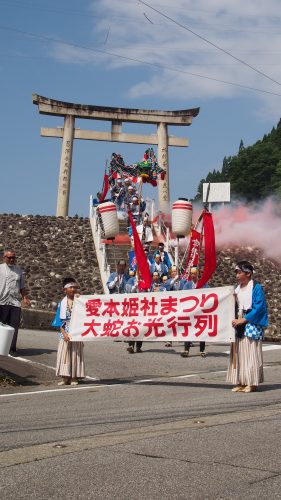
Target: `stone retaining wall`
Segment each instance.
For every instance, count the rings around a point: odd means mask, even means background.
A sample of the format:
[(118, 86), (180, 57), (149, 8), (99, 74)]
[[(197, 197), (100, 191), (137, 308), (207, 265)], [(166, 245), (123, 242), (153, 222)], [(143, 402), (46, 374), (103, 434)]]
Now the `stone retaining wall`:
[(0, 217), (0, 256), (2, 261), (2, 250), (11, 248), (17, 252), (17, 262), (26, 272), (26, 283), (31, 301), (31, 309), (52, 311), (56, 311), (57, 303), (63, 296), (62, 285), (64, 277), (73, 277), (79, 282), (81, 294), (103, 293), (98, 265), (91, 230), (89, 219), (77, 217), (62, 218), (43, 216), (3, 214)]
[(52, 329), (51, 324), (53, 320), (55, 315), (54, 311), (40, 310), (28, 308), (22, 308), (21, 323), (21, 328), (40, 330), (47, 330), (47, 331)]

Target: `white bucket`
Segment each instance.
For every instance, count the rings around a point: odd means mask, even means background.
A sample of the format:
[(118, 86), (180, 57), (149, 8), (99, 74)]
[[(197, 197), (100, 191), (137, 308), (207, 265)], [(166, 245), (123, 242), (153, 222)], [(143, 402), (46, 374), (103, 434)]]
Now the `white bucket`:
[(193, 211), (192, 204), (190, 201), (183, 199), (179, 199), (173, 203), (172, 208), (172, 231), (175, 235), (180, 236), (185, 236), (189, 234), (191, 228), (192, 220), (192, 213)]
[(0, 323), (0, 355), (7, 356), (9, 355), (10, 348), (12, 341), (14, 333), (14, 328), (8, 325), (6, 325), (2, 323)]
[(116, 207), (113, 202), (106, 202), (98, 205), (98, 209), (101, 217), (102, 223), (102, 227), (104, 234), (105, 239), (115, 238), (119, 232), (119, 224)]

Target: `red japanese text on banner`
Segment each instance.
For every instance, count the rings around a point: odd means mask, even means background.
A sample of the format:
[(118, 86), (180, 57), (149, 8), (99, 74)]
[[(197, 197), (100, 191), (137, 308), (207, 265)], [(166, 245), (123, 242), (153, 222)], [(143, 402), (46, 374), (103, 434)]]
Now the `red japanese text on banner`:
[(70, 337), (72, 341), (91, 341), (117, 339), (121, 340), (170, 341), (201, 341), (226, 343), (234, 341), (234, 330), (230, 324), (234, 316), (234, 304), (233, 287), (227, 286), (218, 288), (198, 289), (172, 292), (150, 293), (95, 295), (82, 296), (75, 298), (70, 326)]
[(193, 229), (191, 233), (189, 250), (185, 272), (182, 274), (188, 279), (190, 279), (190, 272), (192, 267), (197, 267), (198, 265), (199, 258), (200, 240), (201, 236), (200, 233)]

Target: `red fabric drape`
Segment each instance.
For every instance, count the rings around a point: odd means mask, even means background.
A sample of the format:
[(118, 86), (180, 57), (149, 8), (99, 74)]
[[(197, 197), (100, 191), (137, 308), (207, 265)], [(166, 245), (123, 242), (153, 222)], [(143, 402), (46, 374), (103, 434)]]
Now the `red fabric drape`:
[(99, 199), (99, 203), (103, 202), (106, 197), (109, 187), (109, 179), (107, 174), (104, 174), (103, 190)]
[(208, 212), (204, 212), (203, 215), (204, 244), (204, 267), (202, 275), (200, 279), (197, 284), (196, 288), (200, 288), (204, 286), (211, 277), (214, 272), (215, 272), (216, 268), (216, 259), (215, 236), (214, 227), (213, 223), (212, 214)]
[(132, 231), (134, 240), (134, 250), (136, 259), (138, 266), (139, 271), (142, 279), (139, 283), (139, 288), (143, 290), (147, 290), (150, 288), (152, 280), (148, 263), (147, 258), (137, 231), (136, 226), (130, 211), (128, 211), (129, 220), (132, 227)]
[(200, 242), (200, 236), (201, 236), (199, 232), (193, 229), (191, 233), (189, 249), (186, 268), (183, 274), (183, 275), (186, 279), (190, 279), (190, 271), (192, 267), (197, 267), (198, 265), (199, 258)]

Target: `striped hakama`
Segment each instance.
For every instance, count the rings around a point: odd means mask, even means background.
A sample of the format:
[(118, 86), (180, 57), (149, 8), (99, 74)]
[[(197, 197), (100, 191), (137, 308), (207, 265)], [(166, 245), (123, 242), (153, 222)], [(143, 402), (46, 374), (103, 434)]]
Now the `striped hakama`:
[(58, 350), (57, 355), (56, 374), (57, 376), (73, 378), (83, 378), (85, 375), (84, 367), (83, 342), (67, 342), (62, 339), (59, 339)]
[[(257, 386), (264, 381), (263, 367), (262, 344), (262, 340), (256, 340), (245, 336), (240, 339), (238, 338), (235, 343), (232, 344), (226, 381), (232, 384), (237, 385)], [(236, 357), (234, 351), (234, 350), (236, 350)], [(236, 361), (236, 367), (234, 366)]]

